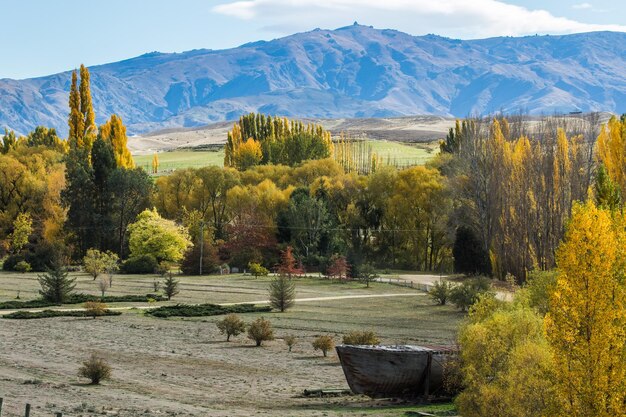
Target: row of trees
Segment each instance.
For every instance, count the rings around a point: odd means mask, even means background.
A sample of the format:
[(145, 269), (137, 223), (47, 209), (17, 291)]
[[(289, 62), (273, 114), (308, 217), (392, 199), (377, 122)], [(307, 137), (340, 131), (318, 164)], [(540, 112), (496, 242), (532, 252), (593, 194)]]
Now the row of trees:
[[(548, 118), (532, 123), (526, 122), (522, 118), (496, 119), (487, 125), (484, 120), (469, 120), (457, 123), (442, 145), (443, 156), (438, 160), (438, 168), (447, 177), (455, 206), (452, 214), (453, 226), (457, 231), (456, 239), (463, 242), (455, 253), (455, 261), (460, 261), (461, 271), (492, 274), (502, 279), (509, 273), (523, 281), (529, 271), (536, 269), (546, 270), (554, 267), (556, 249), (564, 234), (566, 225), (574, 202), (585, 200), (597, 178), (596, 165), (608, 158), (604, 138), (622, 138), (626, 136), (619, 120), (614, 118), (602, 130), (595, 114), (584, 121), (573, 121), (567, 118)], [(618, 178), (617, 170), (612, 170), (610, 176)], [(467, 247), (470, 253), (463, 253), (462, 246)], [(464, 262), (470, 257), (474, 259), (474, 263)], [(624, 144), (614, 144), (617, 149)], [(600, 138), (596, 149), (596, 140)]]
[(260, 164), (279, 164), (293, 166), (310, 159), (322, 159), (330, 157), (334, 151), (330, 133), (324, 130), (320, 125), (312, 124), (305, 124), (300, 121), (290, 120), (283, 118), (251, 113), (240, 117), (239, 122), (234, 125), (232, 130), (228, 132), (227, 141), (225, 148), (224, 166), (245, 170)]
[(205, 248), (213, 247), (236, 266), (245, 267), (250, 262), (260, 262), (270, 266), (276, 263), (278, 250), (290, 244), (308, 270), (325, 270), (333, 254), (345, 254), (356, 273), (364, 258), (378, 259), (379, 266), (385, 265), (432, 270), (447, 268), (450, 261), (450, 234), (448, 230), (448, 214), (452, 204), (445, 178), (434, 168), (416, 167), (400, 171), (392, 167), (383, 167), (368, 176), (345, 172), (336, 162), (327, 159), (307, 162), (294, 168), (277, 165), (255, 167), (244, 172), (214, 167), (179, 170), (169, 176), (156, 179), (155, 207), (164, 217), (175, 220), (187, 226), (196, 246), (203, 240)]

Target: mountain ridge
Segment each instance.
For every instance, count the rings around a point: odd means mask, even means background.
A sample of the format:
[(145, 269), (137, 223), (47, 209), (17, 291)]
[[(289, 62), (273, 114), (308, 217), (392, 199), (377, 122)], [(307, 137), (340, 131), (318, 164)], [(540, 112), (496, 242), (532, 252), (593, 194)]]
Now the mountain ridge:
[[(461, 117), (473, 114), (526, 111), (533, 114), (578, 111), (597, 111), (626, 112), (626, 32), (592, 32), (579, 34), (492, 38), (473, 40), (457, 40), (434, 35), (414, 36), (395, 30), (353, 25), (333, 30), (318, 29), (268, 41), (259, 41), (224, 50), (199, 49), (176, 53), (151, 52), (121, 61), (90, 67), (92, 92), (98, 123), (112, 113), (118, 113), (124, 120), (131, 134), (169, 128), (202, 126), (209, 123), (235, 119), (241, 114), (253, 111), (296, 117), (327, 118), (350, 117), (388, 117), (424, 114)], [(0, 124), (24, 134), (39, 125), (54, 127), (66, 135), (67, 99), (71, 71), (23, 80), (0, 79)]]

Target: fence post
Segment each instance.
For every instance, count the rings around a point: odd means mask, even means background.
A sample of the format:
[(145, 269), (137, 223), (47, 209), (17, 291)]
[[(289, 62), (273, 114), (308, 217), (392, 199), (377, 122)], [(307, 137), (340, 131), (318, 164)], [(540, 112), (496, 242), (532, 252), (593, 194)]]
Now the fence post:
[(0, 398), (0, 417), (2, 416), (2, 410), (3, 402), (3, 398)]
[(25, 417), (30, 417), (30, 413), (31, 405), (27, 403), (25, 407)]

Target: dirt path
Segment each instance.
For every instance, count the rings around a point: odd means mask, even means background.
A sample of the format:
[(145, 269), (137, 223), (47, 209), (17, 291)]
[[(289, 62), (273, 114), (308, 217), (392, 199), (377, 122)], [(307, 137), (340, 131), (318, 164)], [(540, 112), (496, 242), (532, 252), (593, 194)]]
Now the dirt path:
[[(296, 303), (321, 301), (325, 301), (349, 299), (376, 298), (391, 297), (403, 297), (424, 296), (426, 293), (403, 293), (395, 294), (390, 294), (353, 295), (305, 298), (294, 299)], [(158, 308), (162, 306), (152, 305), (140, 305), (138, 306), (112, 307), (108, 310), (121, 311), (134, 309), (147, 310)], [(258, 300), (256, 301), (252, 301), (232, 303), (220, 303), (219, 306), (228, 306), (246, 304), (269, 304), (269, 300)], [(6, 315), (20, 311), (33, 312), (40, 312), (46, 310), (46, 309), (34, 309), (4, 310), (0, 310), (0, 316)], [(84, 311), (84, 308), (68, 308), (58, 309), (50, 308), (59, 311), (65, 311), (69, 312), (74, 311)]]

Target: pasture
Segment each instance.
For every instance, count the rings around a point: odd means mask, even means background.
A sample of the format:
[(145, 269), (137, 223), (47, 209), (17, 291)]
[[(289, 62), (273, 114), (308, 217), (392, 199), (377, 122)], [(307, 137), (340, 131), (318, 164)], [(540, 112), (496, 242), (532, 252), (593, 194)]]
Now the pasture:
[[(376, 153), (382, 158), (383, 162), (402, 167), (418, 165), (423, 165), (437, 154), (439, 147), (438, 142), (420, 143), (407, 143), (382, 140), (367, 140), (367, 145), (372, 147), (372, 151)], [(208, 166), (223, 166), (224, 152), (222, 148), (218, 150), (184, 150), (166, 151), (158, 153), (159, 163), (159, 174), (164, 175), (177, 169), (190, 168), (198, 168)], [(152, 153), (143, 155), (135, 155), (134, 160), (136, 165), (143, 168), (148, 172), (152, 172)]]
[[(425, 293), (412, 289), (374, 282), (370, 288), (355, 282), (343, 283), (313, 278), (297, 278), (297, 300), (307, 299), (285, 313), (250, 313), (240, 315), (247, 323), (262, 315), (274, 325), (276, 339), (257, 349), (243, 334), (226, 342), (214, 324), (220, 317), (211, 317), (158, 319), (144, 315), (143, 310), (136, 308), (148, 304), (116, 303), (108, 307), (126, 307), (121, 316), (87, 319), (70, 317), (33, 320), (16, 320), (0, 319), (0, 374), (0, 391), (5, 398), (5, 415), (17, 415), (26, 401), (41, 408), (40, 414), (62, 411), (67, 415), (103, 415), (124, 416), (147, 415), (182, 416), (360, 416), (364, 415), (405, 416), (410, 407), (393, 405), (359, 396), (328, 398), (304, 398), (301, 393), (308, 388), (348, 388), (334, 351), (326, 359), (311, 347), (312, 339), (321, 334), (332, 335), (338, 344), (343, 334), (352, 330), (374, 330), (385, 344), (408, 343), (452, 343), (462, 315), (450, 307), (434, 306)], [(155, 304), (261, 302), (267, 299), (268, 279), (240, 275), (180, 277), (180, 294), (171, 301)], [(113, 379), (100, 386), (88, 386), (76, 376), (79, 363), (93, 351), (106, 356), (113, 368)], [(35, 274), (1, 273), (0, 278), (0, 301), (13, 300), (19, 290), (21, 300), (36, 299), (38, 287)], [(163, 279), (152, 275), (114, 277), (113, 286), (106, 295), (143, 294), (154, 292), (154, 281)], [(73, 274), (77, 279), (76, 292), (99, 294), (96, 284), (87, 274)], [(299, 340), (292, 353), (288, 352), (283, 340), (286, 335), (295, 335)]]

